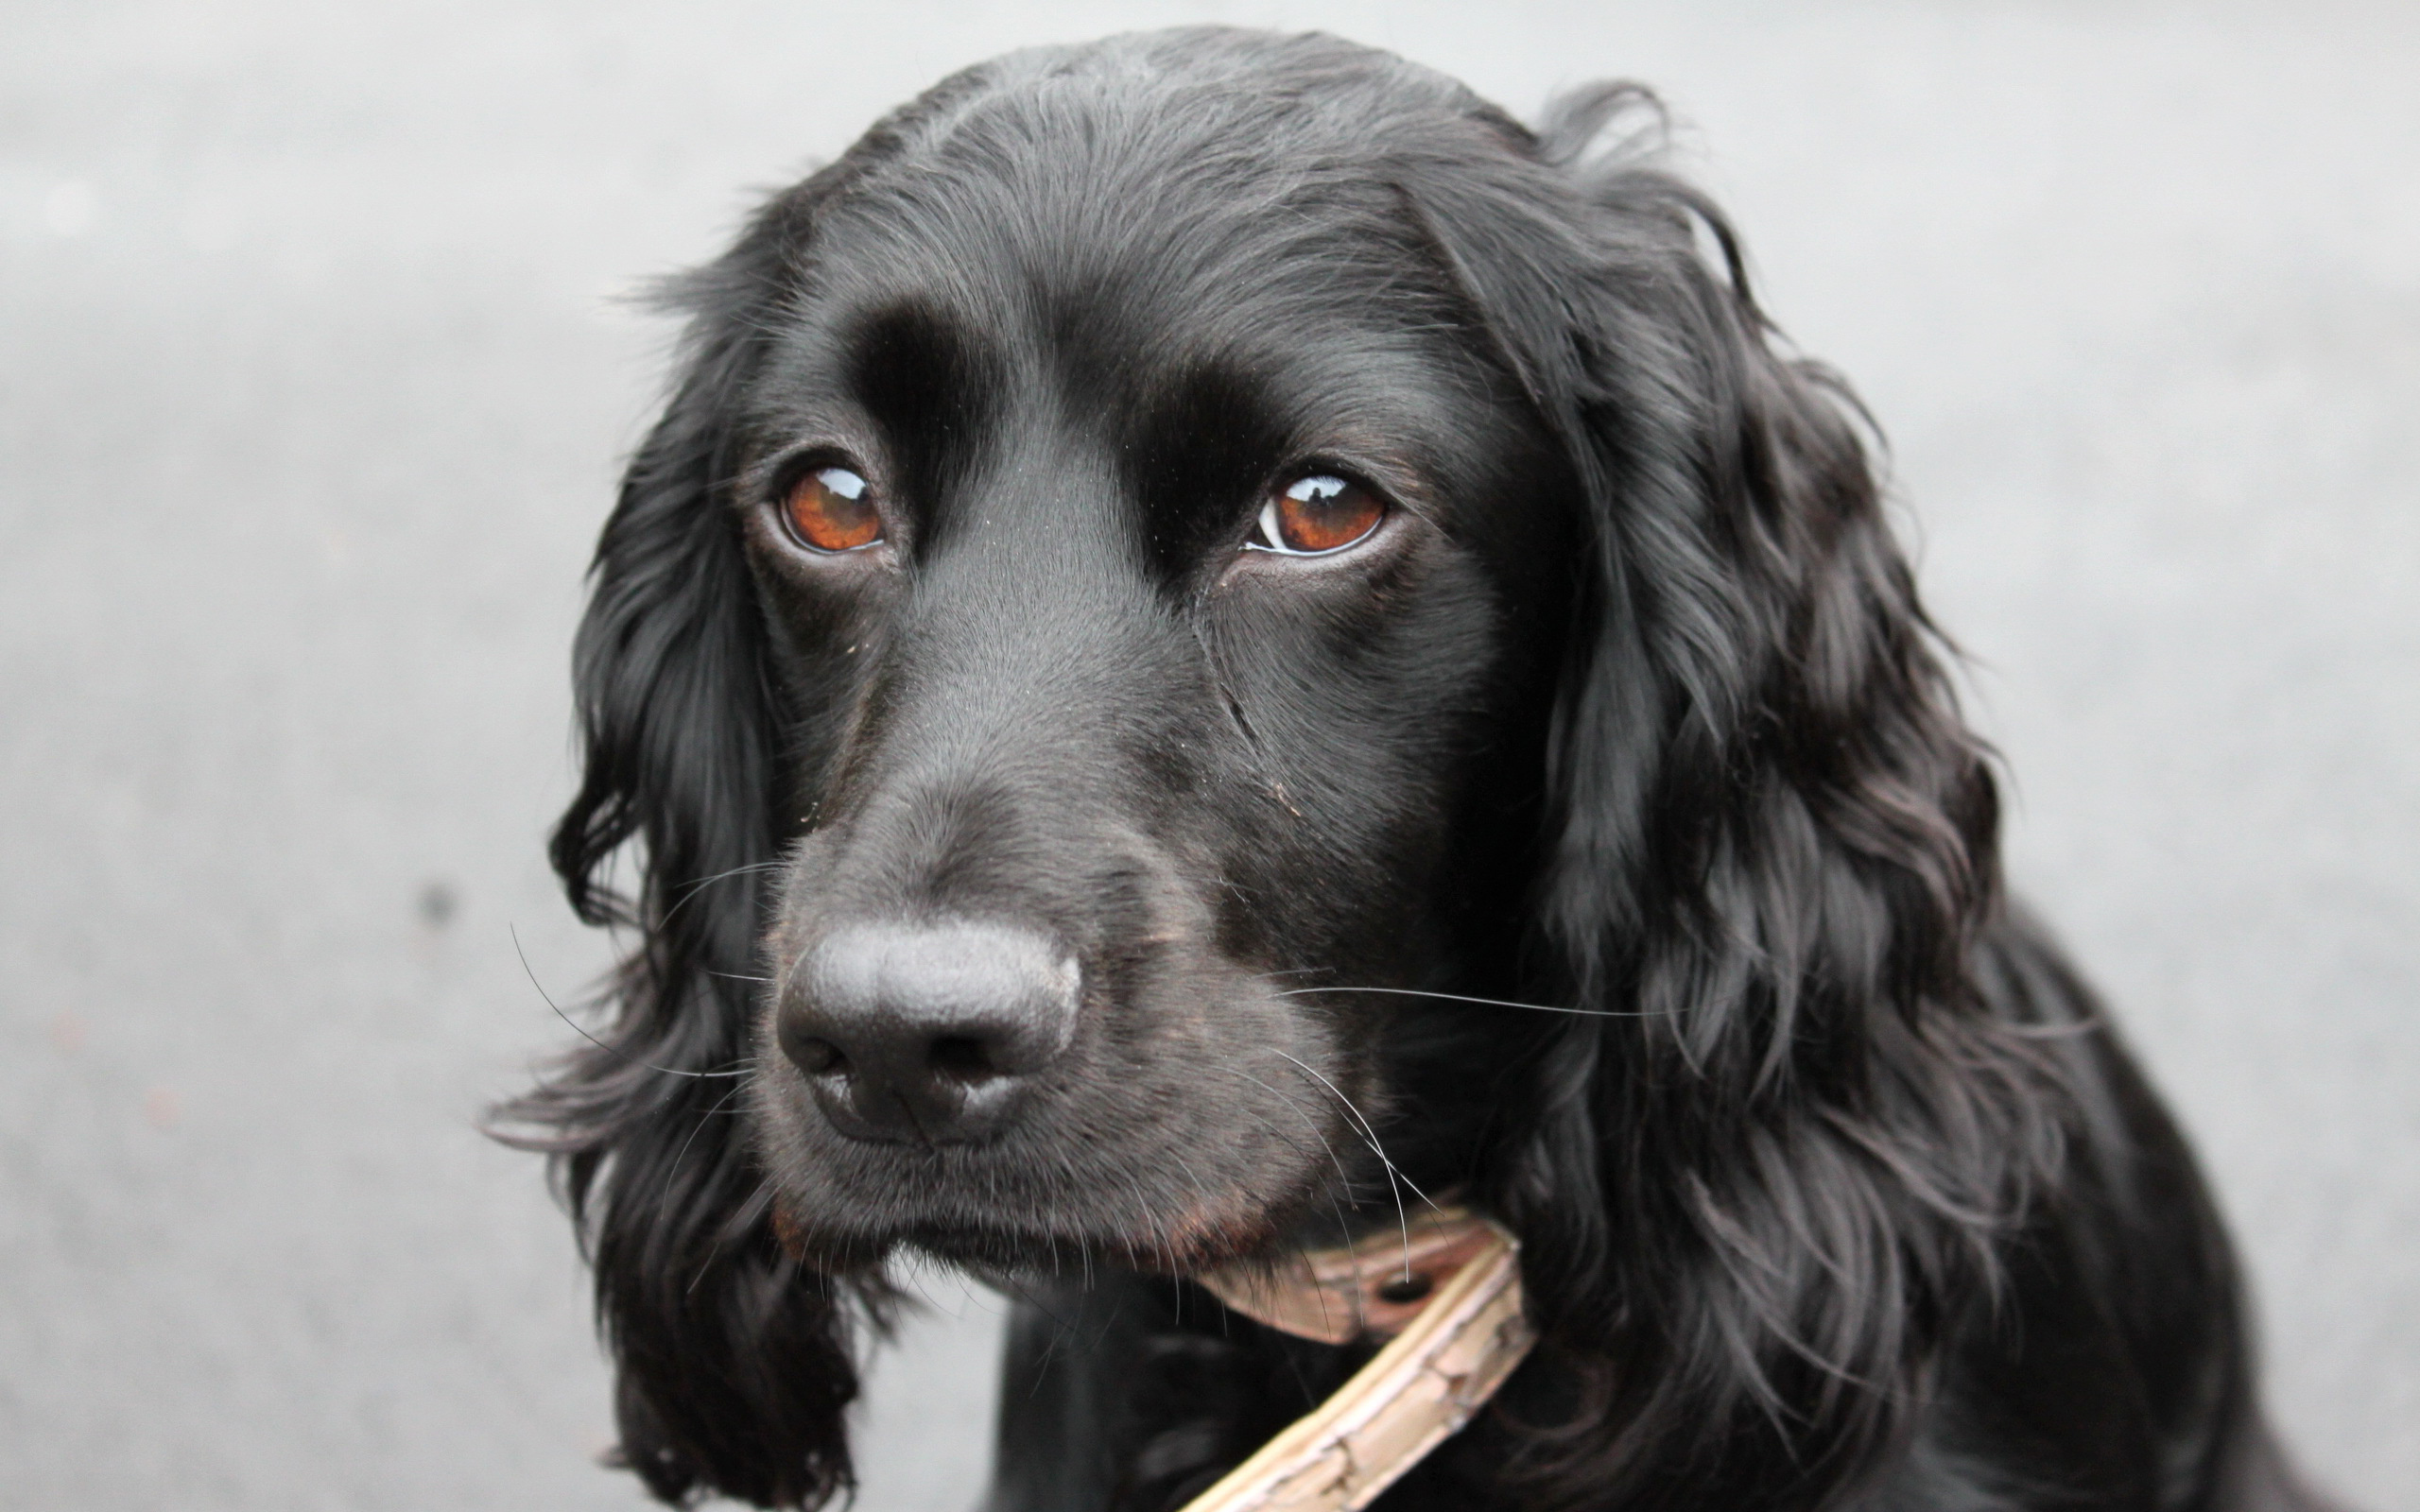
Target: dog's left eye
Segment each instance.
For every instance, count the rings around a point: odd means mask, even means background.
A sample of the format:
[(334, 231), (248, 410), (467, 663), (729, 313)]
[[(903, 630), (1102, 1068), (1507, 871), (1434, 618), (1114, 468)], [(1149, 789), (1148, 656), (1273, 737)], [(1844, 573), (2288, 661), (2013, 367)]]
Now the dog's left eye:
[(1247, 548), (1295, 556), (1319, 556), (1340, 551), (1369, 536), (1383, 520), (1388, 509), (1382, 498), (1359, 484), (1334, 475), (1313, 474), (1296, 479), (1266, 499)]
[(829, 466), (812, 472), (793, 485), (785, 502), (785, 514), (792, 534), (804, 545), (821, 554), (847, 552), (875, 543), (882, 538), (881, 519), (866, 478), (846, 467)]

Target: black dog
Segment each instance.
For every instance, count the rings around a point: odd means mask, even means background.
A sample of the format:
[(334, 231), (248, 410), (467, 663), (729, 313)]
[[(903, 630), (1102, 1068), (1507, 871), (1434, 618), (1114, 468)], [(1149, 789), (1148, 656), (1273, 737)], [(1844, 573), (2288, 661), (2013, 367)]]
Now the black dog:
[[(1582, 92), (1533, 133), (1445, 78), (1336, 40), (1188, 30), (1011, 57), (946, 80), (757, 215), (729, 254), (674, 286), (692, 321), (678, 392), (634, 460), (602, 541), (577, 663), (587, 772), (552, 852), (581, 917), (636, 930), (604, 1040), (517, 1108), (562, 1160), (618, 1363), (622, 1453), (656, 1493), (814, 1506), (846, 1485), (852, 1333), (888, 1310), (881, 1261), (905, 1245), (1018, 1289), (993, 1512), (1174, 1507), (1340, 1383), (1361, 1357), (1230, 1317), (1186, 1275), (1339, 1237), (1451, 1188), (1518, 1232), (1539, 1349), (1494, 1406), (1377, 1503), (1408, 1508), (2234, 1508), (2301, 1505), (2260, 1422), (2229, 1249), (2184, 1144), (2067, 965), (2000, 893), (1994, 783), (1883, 517), (1854, 401), (1825, 370), (1778, 353), (1720, 213), (1652, 163), (1653, 101), (1622, 85)], [(630, 841), (644, 846), (634, 899), (601, 877)]]

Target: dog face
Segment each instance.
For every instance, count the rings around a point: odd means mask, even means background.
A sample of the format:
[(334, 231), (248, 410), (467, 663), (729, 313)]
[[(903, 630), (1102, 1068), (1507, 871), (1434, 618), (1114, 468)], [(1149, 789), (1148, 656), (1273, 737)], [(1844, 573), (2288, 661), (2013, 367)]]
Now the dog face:
[(1575, 515), (1570, 472), (1402, 194), (1352, 162), (1304, 178), (1301, 147), (1270, 146), (1246, 110), (1213, 111), (1135, 139), (1097, 95), (1084, 131), (1037, 140), (1008, 104), (822, 201), (767, 312), (769, 352), (746, 390), (735, 508), (783, 696), (788, 849), (764, 951), (752, 1116), (792, 1237), (825, 1257), (874, 1253), (902, 1239), (946, 1256), (1016, 1264), (1086, 1247), (1178, 1271), (1265, 1246), (1340, 1184), (1388, 1098), (1374, 1050), (1385, 999), (1314, 989), (1435, 985), (1469, 944), (1444, 902), (1484, 845), (1462, 796), (1538, 679), (1540, 629), (1555, 618)]

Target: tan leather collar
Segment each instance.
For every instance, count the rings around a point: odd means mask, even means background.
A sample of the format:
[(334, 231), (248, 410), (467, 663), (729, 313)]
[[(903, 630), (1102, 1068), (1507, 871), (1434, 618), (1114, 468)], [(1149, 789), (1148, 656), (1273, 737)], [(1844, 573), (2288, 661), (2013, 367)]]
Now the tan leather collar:
[(1467, 1421), (1493, 1395), (1535, 1343), (1523, 1313), (1516, 1239), (1499, 1224), (1462, 1209), (1443, 1209), (1346, 1248), (1305, 1254), (1272, 1268), (1228, 1267), (1195, 1278), (1231, 1308), (1271, 1327), (1332, 1344), (1392, 1335), (1391, 1341), (1339, 1391), (1186, 1505), (1183, 1512), (1356, 1512)]

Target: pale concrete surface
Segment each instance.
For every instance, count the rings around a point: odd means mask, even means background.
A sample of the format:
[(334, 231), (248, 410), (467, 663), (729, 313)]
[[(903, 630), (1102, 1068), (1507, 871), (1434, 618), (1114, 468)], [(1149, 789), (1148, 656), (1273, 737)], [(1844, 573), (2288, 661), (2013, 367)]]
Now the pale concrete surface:
[[(2014, 869), (2108, 988), (2213, 1165), (2259, 1282), (2276, 1408), (2308, 1464), (2369, 1508), (2420, 1505), (2420, 9), (2104, 5), (1128, 5), (105, 4), (15, 0), (0, 18), (0, 1505), (43, 1509), (635, 1506), (631, 1485), (588, 1464), (609, 1423), (576, 1260), (532, 1160), (482, 1143), (471, 1119), (567, 1035), (522, 977), (507, 927), (560, 995), (605, 959), (565, 917), (539, 860), (540, 833), (567, 790), (564, 650), (615, 463), (648, 415), (666, 334), (612, 302), (637, 277), (708, 256), (745, 203), (949, 68), (1011, 45), (1186, 19), (1325, 26), (1441, 64), (1525, 113), (1558, 85), (1619, 73), (1659, 83), (1687, 116), (1700, 170), (1746, 226), (1773, 307), (1803, 344), (1850, 372), (1892, 432), (1938, 612), (1981, 659), (1977, 702), (2017, 775)], [(866, 1512), (954, 1512), (979, 1480), (995, 1312), (939, 1282), (958, 1313), (876, 1371)]]

